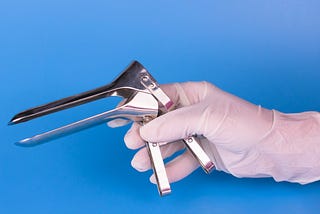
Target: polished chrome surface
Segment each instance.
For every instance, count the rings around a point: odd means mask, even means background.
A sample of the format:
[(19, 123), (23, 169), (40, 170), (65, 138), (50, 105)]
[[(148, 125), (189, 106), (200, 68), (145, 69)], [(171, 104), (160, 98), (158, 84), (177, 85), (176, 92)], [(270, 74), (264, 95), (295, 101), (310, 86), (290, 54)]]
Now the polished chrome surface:
[(140, 77), (147, 75), (151, 80), (156, 81), (154, 79), (140, 63), (136, 61), (134, 61), (111, 83), (101, 87), (85, 92), (72, 96), (65, 98), (43, 105), (23, 111), (14, 116), (9, 123), (10, 125), (19, 123), (23, 122), (45, 115), (65, 109), (69, 108), (86, 103), (103, 98), (111, 96), (118, 96), (126, 98), (131, 95), (137, 91), (146, 91), (145, 86), (141, 84)]
[[(147, 70), (138, 62), (134, 61), (111, 83), (107, 85), (76, 95), (65, 98), (21, 112), (14, 116), (9, 123), (10, 125), (23, 122), (58, 111), (69, 108), (99, 99), (111, 96), (119, 96), (124, 98), (120, 105), (114, 109), (105, 112), (64, 126), (29, 138), (24, 139), (16, 143), (18, 146), (34, 146), (85, 129), (116, 119), (125, 119), (145, 124), (156, 117), (161, 115), (173, 109), (174, 104)], [(161, 196), (171, 193), (171, 190), (160, 148), (163, 144), (152, 142), (146, 142), (146, 146), (148, 151), (153, 170), (156, 178), (158, 189)], [(215, 166), (203, 150), (195, 137), (190, 137), (182, 141), (198, 161), (204, 170), (209, 173)]]
[(163, 159), (162, 157), (159, 143), (156, 143), (146, 142), (147, 151), (148, 151), (152, 167), (157, 183), (158, 191), (161, 196), (163, 196), (167, 195), (171, 193), (171, 189), (169, 181), (167, 175)]
[[(106, 112), (81, 120), (53, 130), (24, 139), (15, 144), (28, 147), (37, 145), (87, 128), (116, 119), (127, 119), (141, 123), (145, 123), (162, 114), (170, 108), (172, 104), (171, 100), (162, 92), (155, 80), (147, 70), (138, 62), (134, 61), (112, 83), (83, 93), (58, 100), (53, 102), (27, 110), (15, 115), (9, 123), (10, 125), (23, 122), (58, 111), (110, 96), (119, 96), (124, 98), (124, 101), (116, 108)], [(159, 143), (151, 143), (145, 142), (148, 149), (150, 158), (156, 178), (159, 192), (161, 196), (169, 194), (171, 191), (160, 149)], [(148, 87), (145, 86), (150, 83)]]
[(192, 136), (183, 140), (188, 149), (190, 150), (193, 155), (198, 161), (203, 169), (206, 173), (210, 173), (214, 168), (215, 167), (214, 163), (213, 163), (205, 152), (200, 145), (200, 143), (198, 139), (196, 137)]
[(170, 99), (163, 91), (159, 86), (157, 82), (150, 76), (146, 73), (147, 74), (141, 77), (141, 82), (145, 87), (145, 88), (149, 90), (153, 95), (161, 104), (160, 108), (161, 107), (163, 107), (163, 109), (161, 109), (163, 112), (164, 113), (172, 109), (173, 107), (173, 103)]
[(121, 118), (129, 119), (133, 121), (141, 122), (145, 117), (152, 118), (156, 117), (158, 113), (158, 104), (156, 100), (150, 94), (142, 92), (138, 92), (131, 98), (126, 100), (124, 104), (112, 110), (93, 116), (59, 128), (40, 134), (33, 136), (34, 137), (24, 139), (16, 143), (17, 145), (22, 146), (33, 146), (64, 136), (98, 125), (109, 121), (114, 119)]

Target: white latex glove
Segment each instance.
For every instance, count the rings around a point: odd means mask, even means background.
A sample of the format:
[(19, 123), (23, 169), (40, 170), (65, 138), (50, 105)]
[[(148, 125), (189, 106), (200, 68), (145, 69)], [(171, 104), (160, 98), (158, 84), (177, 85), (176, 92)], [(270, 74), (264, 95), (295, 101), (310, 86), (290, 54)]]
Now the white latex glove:
[[(176, 105), (177, 109), (155, 119), (142, 127), (135, 123), (127, 133), (124, 140), (128, 148), (135, 149), (141, 148), (132, 159), (132, 166), (139, 171), (145, 171), (151, 168), (149, 157), (145, 147), (144, 141), (155, 142), (170, 142), (182, 139), (193, 134), (203, 135), (206, 139), (201, 142), (203, 148), (215, 164), (217, 170), (221, 170), (238, 177), (272, 177), (277, 181), (286, 181), (304, 183), (320, 180), (320, 114), (316, 112), (308, 112), (297, 114), (285, 114), (275, 111), (268, 110), (255, 105), (221, 90), (207, 82), (189, 82), (179, 84), (179, 83), (160, 86)], [(199, 165), (189, 152), (187, 151), (166, 164), (167, 174), (170, 182), (178, 181), (193, 172)], [(167, 157), (184, 148), (183, 143), (173, 143), (162, 147), (162, 156)], [(149, 179), (155, 184), (154, 175)]]

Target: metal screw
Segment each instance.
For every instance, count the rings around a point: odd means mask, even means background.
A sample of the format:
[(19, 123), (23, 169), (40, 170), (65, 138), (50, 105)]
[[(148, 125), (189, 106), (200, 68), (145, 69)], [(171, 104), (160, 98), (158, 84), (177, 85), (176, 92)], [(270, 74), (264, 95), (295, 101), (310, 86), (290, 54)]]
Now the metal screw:
[(193, 141), (193, 139), (191, 137), (187, 139), (188, 144), (189, 143), (192, 143)]
[(143, 82), (147, 82), (149, 79), (149, 77), (147, 76), (143, 76), (142, 79)]
[(152, 143), (152, 146), (155, 147), (157, 146), (157, 143)]
[(147, 123), (151, 121), (152, 119), (152, 117), (150, 116), (144, 116), (143, 119), (144, 122)]
[(151, 88), (155, 88), (155, 84), (154, 83), (150, 83), (149, 87)]

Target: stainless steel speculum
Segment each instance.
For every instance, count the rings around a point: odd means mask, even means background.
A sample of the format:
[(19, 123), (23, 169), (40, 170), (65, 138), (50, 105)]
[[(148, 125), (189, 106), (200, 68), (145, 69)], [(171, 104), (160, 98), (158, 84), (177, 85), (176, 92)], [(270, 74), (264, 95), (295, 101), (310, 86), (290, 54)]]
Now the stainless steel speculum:
[[(117, 119), (124, 119), (133, 121), (141, 124), (145, 124), (151, 120), (162, 115), (169, 111), (173, 110), (174, 103), (170, 99), (164, 92), (156, 81), (146, 69), (137, 61), (133, 61), (116, 79), (109, 84), (92, 90), (68, 97), (43, 105), (23, 111), (14, 116), (9, 123), (10, 125), (28, 121), (32, 119), (62, 110), (100, 99), (112, 96), (119, 96), (124, 99), (119, 106), (113, 109), (55, 129), (44, 133), (39, 134), (29, 138), (24, 139), (16, 143), (18, 146), (32, 147), (66, 135), (80, 131), (93, 126), (108, 122)], [(158, 189), (161, 196), (171, 193), (170, 184), (167, 177), (165, 166), (161, 153), (160, 148), (163, 144), (155, 142), (146, 142), (146, 146), (148, 150), (153, 169), (157, 182)], [(184, 143), (201, 165), (205, 172), (209, 173), (214, 167), (213, 163), (202, 149), (196, 136), (190, 136), (176, 143)]]

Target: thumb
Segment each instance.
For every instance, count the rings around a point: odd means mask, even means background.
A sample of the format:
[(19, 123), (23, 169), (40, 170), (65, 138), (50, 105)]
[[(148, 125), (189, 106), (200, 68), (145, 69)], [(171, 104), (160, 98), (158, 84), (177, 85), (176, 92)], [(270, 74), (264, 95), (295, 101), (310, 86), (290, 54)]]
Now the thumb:
[(183, 139), (194, 134), (202, 134), (200, 130), (201, 124), (202, 124), (201, 119), (201, 115), (202, 111), (199, 108), (197, 104), (177, 109), (167, 113), (157, 118), (156, 118), (140, 128), (140, 134), (143, 139), (150, 142), (170, 142), (178, 140)]

